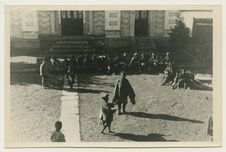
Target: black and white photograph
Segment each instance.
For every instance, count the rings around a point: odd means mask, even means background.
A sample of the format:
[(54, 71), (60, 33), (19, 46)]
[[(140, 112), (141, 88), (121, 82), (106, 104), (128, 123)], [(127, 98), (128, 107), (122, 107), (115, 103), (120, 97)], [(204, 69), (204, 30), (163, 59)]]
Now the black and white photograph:
[[(8, 76), (9, 80), (5, 114), (6, 130), (6, 146), (11, 147), (31, 147), (41, 145), (67, 146), (68, 142), (70, 146), (93, 147), (129, 147), (143, 146), (136, 143), (142, 143), (147, 147), (151, 147), (157, 142), (159, 147), (166, 145), (172, 148), (175, 143), (195, 147), (186, 143), (201, 143), (195, 146), (220, 146), (221, 140), (221, 122), (219, 114), (221, 110), (221, 88), (216, 86), (222, 82), (217, 77), (221, 74), (216, 63), (221, 53), (220, 47), (214, 44), (221, 44), (215, 32), (219, 29), (219, 6), (160, 7), (148, 6), (134, 9), (134, 7), (116, 8), (112, 6), (111, 9), (102, 7), (92, 9), (83, 7), (48, 7), (8, 6), (6, 14), (8, 17), (6, 21), (9, 30), (6, 35), (9, 48), (8, 53)], [(218, 39), (218, 43), (214, 43)]]

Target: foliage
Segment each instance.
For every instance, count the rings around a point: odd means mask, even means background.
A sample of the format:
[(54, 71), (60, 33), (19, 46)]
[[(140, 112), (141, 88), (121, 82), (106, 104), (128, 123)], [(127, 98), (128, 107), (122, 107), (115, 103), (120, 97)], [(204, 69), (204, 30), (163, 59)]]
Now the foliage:
[(187, 49), (187, 48), (191, 42), (191, 40), (190, 31), (188, 27), (186, 27), (185, 23), (181, 20), (178, 18), (176, 21), (176, 25), (171, 30), (169, 33), (169, 46), (172, 51), (176, 53), (181, 53), (178, 51), (182, 50)]

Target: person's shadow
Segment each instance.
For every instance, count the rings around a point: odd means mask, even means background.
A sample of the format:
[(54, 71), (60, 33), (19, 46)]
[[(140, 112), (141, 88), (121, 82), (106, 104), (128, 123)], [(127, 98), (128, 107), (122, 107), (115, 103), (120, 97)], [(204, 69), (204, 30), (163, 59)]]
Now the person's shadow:
[(123, 139), (127, 139), (128, 140), (140, 142), (151, 141), (157, 141), (155, 142), (160, 141), (177, 141), (175, 140), (167, 140), (163, 137), (167, 135), (165, 135), (153, 133), (146, 135), (136, 135), (129, 133), (115, 133), (114, 136), (117, 136)]
[(203, 123), (203, 121), (191, 119), (181, 117), (169, 115), (167, 114), (153, 114), (141, 112), (130, 112), (126, 114), (136, 117), (144, 118), (159, 119), (174, 121), (185, 121), (193, 123)]

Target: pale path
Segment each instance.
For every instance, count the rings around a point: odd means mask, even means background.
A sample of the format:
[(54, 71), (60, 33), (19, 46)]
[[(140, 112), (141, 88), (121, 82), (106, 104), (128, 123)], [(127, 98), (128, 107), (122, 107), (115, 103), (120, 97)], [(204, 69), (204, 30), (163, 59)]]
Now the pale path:
[[(78, 142), (80, 141), (79, 122), (79, 115), (78, 100), (79, 98), (77, 90), (76, 93), (74, 90), (70, 91), (70, 88), (67, 82), (67, 80), (65, 77), (64, 81), (64, 85), (61, 98), (61, 113), (60, 120), (62, 123), (62, 132), (63, 132), (65, 136), (66, 142)], [(77, 78), (77, 74), (75, 78), (75, 83), (73, 87), (75, 89), (79, 88), (78, 87)]]

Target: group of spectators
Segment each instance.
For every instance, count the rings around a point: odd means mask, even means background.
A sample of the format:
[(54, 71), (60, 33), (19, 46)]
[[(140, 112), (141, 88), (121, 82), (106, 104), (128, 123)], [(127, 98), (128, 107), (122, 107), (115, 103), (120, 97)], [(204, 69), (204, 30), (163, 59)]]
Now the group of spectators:
[(111, 55), (101, 54), (102, 55), (92, 54), (80, 55), (76, 57), (71, 55), (70, 57), (66, 56), (62, 59), (57, 58), (56, 56), (46, 57), (40, 67), (40, 74), (42, 77), (42, 84), (44, 88), (48, 81), (49, 73), (58, 74), (56, 73), (66, 74), (70, 87), (72, 88), (75, 81), (75, 74), (78, 73), (105, 74), (118, 74), (122, 71), (126, 71), (129, 74), (140, 74), (147, 73), (156, 74), (164, 72), (164, 79), (161, 85), (170, 84), (173, 89), (178, 88), (191, 88), (194, 81), (194, 75), (193, 71), (186, 71), (183, 69), (175, 69), (175, 62), (173, 58), (169, 52), (166, 53), (164, 57), (154, 53), (149, 54), (145, 53), (139, 53), (135, 52), (134, 54), (123, 53), (115, 55)]
[(163, 85), (167, 84), (167, 83), (171, 85), (172, 89), (177, 89), (175, 88), (181, 89), (179, 88), (189, 89), (193, 88), (197, 83), (195, 80), (195, 76), (193, 70), (189, 69), (191, 70), (180, 69), (176, 69), (173, 63), (169, 62), (165, 70), (164, 71), (164, 76), (165, 74), (162, 84)]
[(155, 74), (163, 71), (171, 58), (169, 53), (167, 53), (165, 59), (154, 53), (149, 54), (145, 53), (139, 53), (135, 52), (134, 54), (123, 53), (115, 55), (101, 54), (92, 54), (80, 55), (76, 57), (71, 55), (70, 57), (66, 56), (62, 59), (55, 57), (57, 56), (45, 57), (40, 67), (40, 74), (42, 77), (42, 83), (43, 87), (48, 87), (48, 79), (50, 73), (55, 74), (66, 74), (68, 80), (68, 84), (72, 87), (74, 82), (75, 74), (78, 73), (106, 74), (118, 74), (122, 71), (125, 71), (130, 74), (135, 74), (150, 73)]
[(166, 62), (168, 62), (167, 56), (169, 56), (168, 52), (165, 58), (154, 53), (149, 54), (145, 53), (139, 53), (135, 52), (134, 54), (123, 53), (115, 55), (111, 55), (103, 54), (100, 55), (96, 54), (92, 54), (80, 55), (77, 57), (73, 56), (67, 57), (69, 56), (66, 56), (61, 60), (54, 56), (53, 56), (48, 59), (51, 64), (52, 64), (52, 68), (51, 68), (54, 73), (63, 73), (67, 72), (68, 68), (73, 68), (74, 71), (78, 73), (84, 73), (105, 74), (114, 74), (112, 73), (118, 74), (122, 71), (126, 71), (128, 73), (133, 74), (152, 73), (156, 73), (163, 72), (166, 66)]

